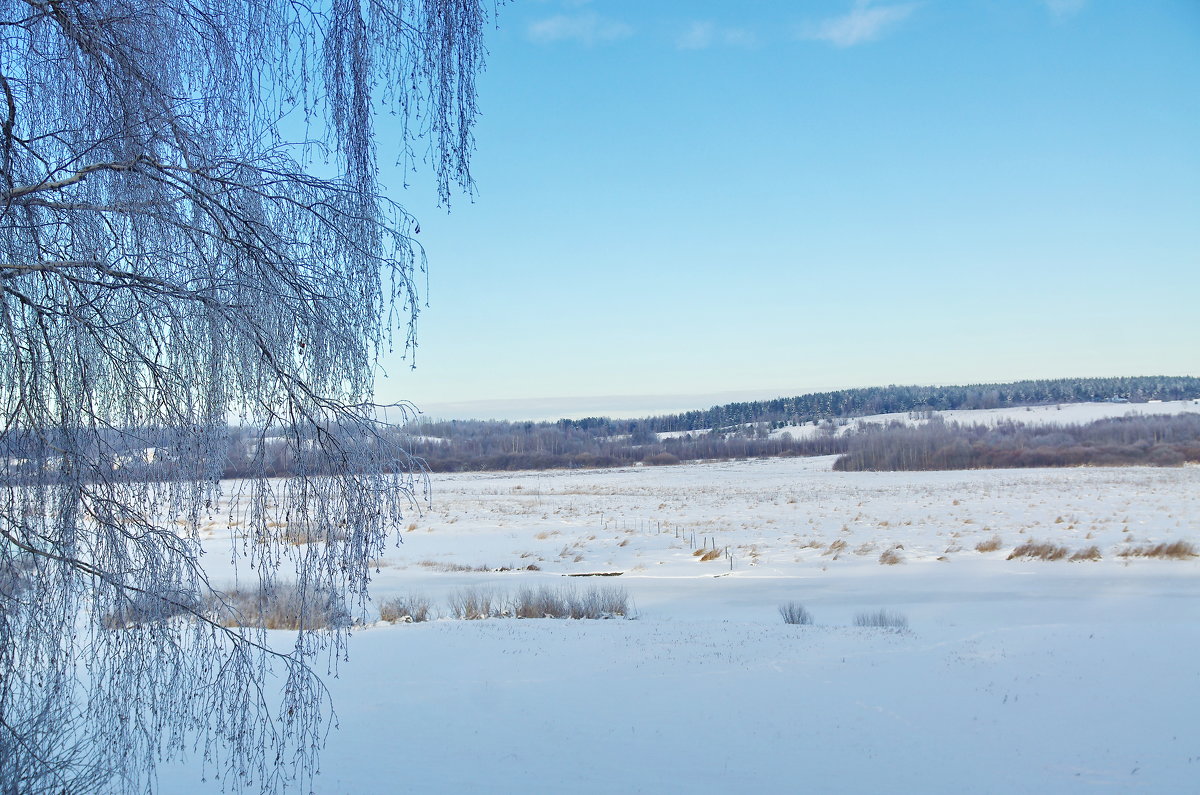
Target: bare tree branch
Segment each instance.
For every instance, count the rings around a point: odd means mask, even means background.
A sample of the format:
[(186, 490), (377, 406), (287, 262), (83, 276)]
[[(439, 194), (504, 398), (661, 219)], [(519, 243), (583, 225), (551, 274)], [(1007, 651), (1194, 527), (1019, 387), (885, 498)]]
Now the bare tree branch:
[[(398, 123), (389, 147), (410, 168), (420, 145), (445, 203), (454, 185), (469, 193), (475, 87), (489, 12), (480, 0), (0, 0), (0, 792), (142, 792), (154, 788), (156, 763), (194, 747), (230, 790), (265, 791), (309, 784), (332, 713), (308, 662), (323, 649), (335, 660), (348, 628), (301, 629), (286, 653), (259, 628), (229, 626), (231, 582), (212, 582), (203, 564), (206, 527), (230, 528), (239, 589), (248, 581), (265, 599), (293, 580), (310, 615), (321, 600), (363, 607), (373, 558), (427, 489), (421, 468), (380, 429), (371, 399), (375, 359), (396, 334), (412, 347), (424, 254), (409, 234), (416, 222), (378, 185), (375, 111), (391, 110)], [(322, 542), (292, 545), (284, 530), (300, 527)], [(281, 675), (282, 693), (266, 688), (272, 669)], [(220, 479), (235, 464), (240, 480)]]

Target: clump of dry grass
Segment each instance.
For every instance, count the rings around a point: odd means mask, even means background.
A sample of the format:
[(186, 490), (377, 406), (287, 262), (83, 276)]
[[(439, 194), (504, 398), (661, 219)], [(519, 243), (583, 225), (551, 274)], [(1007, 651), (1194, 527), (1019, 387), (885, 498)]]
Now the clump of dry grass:
[(1159, 558), (1181, 560), (1197, 557), (1200, 553), (1192, 543), (1180, 540), (1170, 543), (1148, 544), (1136, 547), (1127, 548), (1119, 553), (1119, 557), (1134, 557)]
[(847, 542), (843, 539), (837, 539), (829, 544), (828, 549), (822, 554), (827, 555), (832, 555), (836, 556), (847, 548)]
[(249, 626), (287, 630), (308, 630), (344, 627), (350, 625), (350, 616), (340, 598), (333, 594), (310, 588), (303, 589), (293, 583), (277, 583), (270, 589), (260, 588), (252, 591), (237, 589), (219, 595), (211, 601), (211, 610), (217, 614), (217, 620), (225, 626)]
[(811, 613), (801, 604), (795, 601), (791, 601), (780, 605), (778, 609), (785, 623), (795, 625), (810, 625), (814, 622)]
[[(180, 590), (169, 590), (158, 594), (125, 592), (123, 604), (102, 616), (102, 624), (109, 629), (121, 629), (165, 621), (179, 616), (203, 614), (207, 609), (206, 601), (195, 592)], [(4, 588), (4, 583), (0, 582), (0, 588)], [(11, 592), (16, 589), (7, 589)]]
[(380, 604), (380, 620), (389, 622), (418, 623), (428, 621), (433, 617), (431, 601), (426, 597), (419, 595), (404, 595), (383, 600)]
[(281, 530), (281, 538), (286, 542), (297, 546), (314, 543), (328, 543), (332, 541), (344, 541), (346, 537), (344, 528), (324, 526), (313, 526), (306, 524), (291, 524)]
[(495, 617), (501, 617), (503, 612), (500, 602), (492, 590), (472, 587), (459, 590), (451, 595), (449, 599), (449, 605), (450, 615), (454, 618), (462, 620), (478, 620)]
[(451, 617), (462, 620), (477, 620), (489, 618), (545, 618), (600, 619), (628, 616), (630, 612), (628, 595), (623, 588), (593, 588), (581, 590), (566, 586), (556, 588), (544, 586), (537, 588), (522, 588), (512, 596), (503, 596), (486, 589), (468, 588), (451, 595), (449, 605)]
[(569, 587), (554, 588), (544, 586), (537, 588), (522, 588), (508, 602), (504, 614), (518, 618), (546, 618), (601, 619), (619, 617), (629, 615), (628, 596), (625, 590), (620, 588), (592, 588), (582, 591)]
[(1098, 561), (1103, 557), (1097, 545), (1093, 545), (1079, 550), (1072, 554), (1069, 559), (1072, 561)]
[(459, 572), (483, 572), (492, 571), (491, 567), (483, 566), (471, 566), (449, 562), (429, 560), (423, 560), (417, 564), (422, 567), (448, 573)]
[(871, 612), (858, 613), (855, 617), (854, 625), (858, 627), (881, 628), (904, 630), (908, 628), (908, 620), (903, 614), (883, 609)]
[(897, 549), (893, 548), (884, 551), (879, 558), (879, 563), (883, 565), (896, 565), (904, 562), (904, 558)]
[(711, 561), (721, 557), (722, 551), (715, 548), (710, 548), (708, 549), (702, 548), (694, 551), (693, 556), (698, 557), (701, 562)]
[(982, 541), (975, 546), (976, 551), (983, 553), (997, 551), (1002, 547), (1002, 541), (999, 535), (994, 535), (989, 539)]
[(1070, 551), (1067, 547), (1045, 542), (1040, 543), (1031, 539), (1013, 549), (1007, 559), (1012, 560), (1020, 558), (1031, 559), (1038, 559), (1048, 561), (1055, 561), (1063, 559), (1069, 555)]

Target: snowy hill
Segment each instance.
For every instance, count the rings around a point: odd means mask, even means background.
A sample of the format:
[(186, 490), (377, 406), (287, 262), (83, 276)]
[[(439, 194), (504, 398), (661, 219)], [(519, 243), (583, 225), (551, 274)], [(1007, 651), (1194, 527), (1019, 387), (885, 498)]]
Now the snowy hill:
[[(1173, 415), (1183, 413), (1200, 413), (1200, 400), (1176, 400), (1139, 403), (1098, 402), (967, 410), (950, 410), (927, 412), (903, 412), (873, 415), (841, 421), (835, 424), (835, 433), (841, 435), (871, 424), (887, 424), (897, 422), (915, 426), (928, 422), (930, 416), (937, 416), (948, 422), (970, 425), (994, 426), (1004, 422), (1013, 422), (1031, 425), (1081, 425), (1101, 419), (1131, 416)], [(771, 431), (769, 436), (778, 438), (788, 434), (795, 438), (811, 438), (823, 432), (819, 426), (811, 424), (785, 426)]]

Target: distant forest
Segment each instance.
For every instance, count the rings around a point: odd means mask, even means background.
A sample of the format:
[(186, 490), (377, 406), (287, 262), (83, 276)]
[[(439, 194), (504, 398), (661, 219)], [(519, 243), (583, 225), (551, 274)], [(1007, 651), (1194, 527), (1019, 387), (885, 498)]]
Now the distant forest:
[(1143, 465), (1176, 466), (1189, 462), (1200, 462), (1200, 414), (1122, 417), (1097, 420), (1085, 425), (1047, 425), (1031, 426), (1011, 422), (992, 427), (946, 423), (939, 416), (917, 427), (898, 424), (868, 427), (847, 437), (848, 451), (834, 462), (835, 471), (903, 471), (1070, 466)]
[[(1200, 397), (1200, 377), (1149, 376), (1145, 377), (1043, 380), (961, 386), (890, 386), (824, 392), (765, 401), (731, 403), (700, 411), (627, 420), (599, 417), (551, 422), (511, 422), (487, 420), (415, 420), (401, 429), (403, 445), (433, 471), (513, 470), (679, 463), (685, 461), (771, 456), (806, 456), (850, 453), (851, 436), (835, 435), (837, 427), (854, 417), (886, 413), (922, 413), (952, 409), (979, 409), (1097, 401), (1181, 400)], [(772, 429), (803, 425), (817, 425), (816, 433), (802, 439), (768, 436)]]
[[(776, 427), (799, 425), (821, 420), (923, 410), (986, 409), (1020, 406), (1103, 401), (1120, 399), (1136, 402), (1200, 398), (1200, 377), (1147, 376), (1118, 378), (1080, 378), (1032, 380), (1000, 384), (982, 384), (962, 386), (887, 386), (843, 390), (762, 401), (731, 403), (700, 411), (654, 417), (635, 422), (648, 424), (651, 430), (661, 432), (685, 431), (761, 422), (773, 423)], [(612, 422), (605, 418), (580, 422)]]
[[(1200, 398), (1200, 377), (1142, 377), (1100, 379), (1065, 379), (951, 387), (891, 386), (820, 393), (767, 401), (726, 404), (702, 411), (637, 419), (592, 418), (551, 422), (511, 422), (488, 420), (416, 421), (383, 429), (383, 440), (372, 440), (348, 430), (321, 429), (340, 438), (343, 453), (353, 456), (364, 447), (382, 442), (395, 450), (395, 469), (422, 468), (435, 472), (525, 470), (674, 464), (688, 461), (790, 456), (840, 455), (836, 468), (848, 470), (930, 469), (1142, 463), (1168, 465), (1197, 460), (1197, 417), (1104, 421), (1081, 427), (1026, 427), (1014, 422), (995, 428), (962, 427), (936, 420), (918, 429), (901, 424), (867, 427), (855, 433), (838, 433), (853, 417), (896, 412), (922, 418), (942, 409), (972, 409), (1109, 400), (1135, 402)], [(271, 476), (326, 473), (330, 466), (315, 446), (280, 427), (267, 430), (229, 428), (224, 460), (198, 459), (186, 467), (176, 452), (179, 434), (166, 429), (143, 428), (136, 433), (100, 433), (94, 455), (99, 469), (120, 472), (130, 481), (173, 481), (192, 478), (240, 478), (259, 471)], [(6, 479), (34, 483), (40, 474), (59, 465), (60, 438), (11, 429), (0, 435), (0, 454)], [(770, 435), (775, 429), (808, 425), (802, 433)]]

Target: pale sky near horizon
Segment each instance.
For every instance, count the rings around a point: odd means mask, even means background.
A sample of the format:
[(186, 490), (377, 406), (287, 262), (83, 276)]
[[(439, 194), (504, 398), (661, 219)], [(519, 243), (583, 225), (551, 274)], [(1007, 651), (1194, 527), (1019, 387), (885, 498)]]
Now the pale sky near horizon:
[[(415, 371), (395, 356), (384, 359), (377, 400), (409, 399), (438, 416), (637, 415), (619, 407), (704, 408), (721, 396), (762, 397), (887, 383), (971, 383), (1047, 377), (1200, 373), (1200, 1), (1125, 2), (1118, 0), (828, 0), (730, 3), (705, 0), (518, 0), (501, 8), (498, 28), (488, 32), (489, 68), (480, 80), (474, 200), (458, 196), (447, 215), (423, 177), (392, 195), (419, 217), (429, 262), (428, 307), (421, 313)], [(671, 396), (656, 402), (588, 396)], [(381, 153), (388, 160), (387, 127), (380, 126)]]

